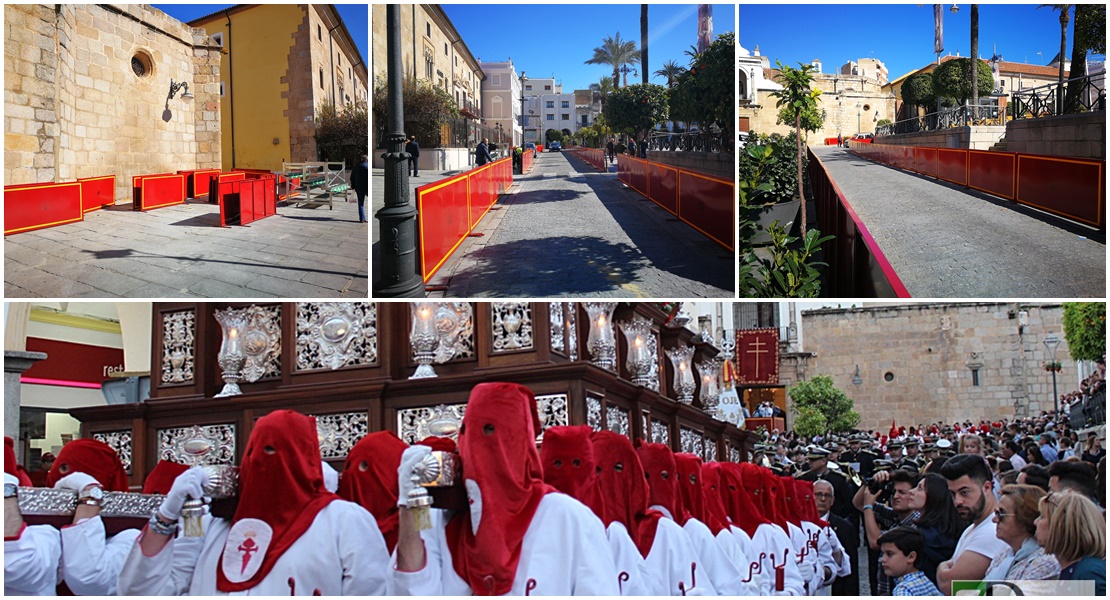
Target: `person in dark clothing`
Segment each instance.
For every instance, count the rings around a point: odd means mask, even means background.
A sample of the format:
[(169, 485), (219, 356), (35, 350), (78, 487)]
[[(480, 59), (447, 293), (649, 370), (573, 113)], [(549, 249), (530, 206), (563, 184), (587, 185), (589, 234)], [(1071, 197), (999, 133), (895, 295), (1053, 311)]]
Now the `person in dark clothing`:
[(364, 223), (368, 222), (366, 217), (365, 208), (365, 201), (368, 191), (368, 156), (362, 155), (360, 159), (360, 163), (353, 168), (350, 178), (350, 186), (356, 192), (359, 216), (359, 222)]
[(637, 148), (635, 139), (630, 138), (627, 147), (628, 152), (631, 156), (635, 157), (637, 154)]
[(420, 153), (420, 147), (414, 135), (410, 135), (406, 144), (405, 150), (410, 156), (409, 160), (412, 168), (412, 177), (418, 177), (418, 161)]
[(647, 150), (647, 142), (646, 138), (640, 140), (640, 142), (638, 146), (639, 150), (639, 157), (643, 159), (647, 158), (646, 154)]
[(856, 596), (860, 595), (859, 586), (858, 551), (860, 542), (858, 527), (854, 526), (847, 520), (832, 513), (831, 508), (834, 502), (835, 492), (832, 484), (824, 480), (819, 480), (814, 483), (814, 500), (819, 517), (827, 521), (837, 537), (844, 551), (848, 552), (852, 571), (849, 576), (838, 578), (832, 585), (832, 593), (836, 596)]
[(844, 143), (843, 137), (842, 135), (838, 133), (838, 147), (843, 147)]
[(483, 138), (481, 142), (477, 146), (475, 151), (476, 157), (476, 165), (481, 166), (493, 161), (492, 157), (488, 149), (488, 138)]
[(613, 138), (610, 138), (606, 146), (609, 162), (615, 162), (616, 158), (615, 149), (615, 143)]

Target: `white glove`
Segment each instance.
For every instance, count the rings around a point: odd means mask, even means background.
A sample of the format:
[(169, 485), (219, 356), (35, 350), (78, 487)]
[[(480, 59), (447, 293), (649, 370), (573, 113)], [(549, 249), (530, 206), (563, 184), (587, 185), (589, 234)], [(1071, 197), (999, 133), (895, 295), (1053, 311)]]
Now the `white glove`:
[(209, 479), (207, 472), (202, 467), (192, 467), (181, 474), (176, 478), (159, 509), (159, 513), (169, 521), (179, 520), (184, 502), (190, 497), (197, 499), (203, 498), (203, 486)]
[(407, 502), (408, 494), (417, 484), (412, 482), (411, 474), (414, 467), (427, 456), (431, 453), (431, 448), (427, 446), (417, 444), (409, 447), (403, 452), (398, 470), (399, 484), (399, 491), (397, 503), (399, 507), (407, 507)]
[(81, 472), (74, 472), (59, 480), (54, 484), (54, 489), (65, 490), (70, 490), (79, 493), (87, 487), (91, 485), (101, 485), (98, 481), (91, 476)]
[(7, 485), (9, 484), (19, 486), (19, 478), (11, 474), (4, 472), (4, 484)]

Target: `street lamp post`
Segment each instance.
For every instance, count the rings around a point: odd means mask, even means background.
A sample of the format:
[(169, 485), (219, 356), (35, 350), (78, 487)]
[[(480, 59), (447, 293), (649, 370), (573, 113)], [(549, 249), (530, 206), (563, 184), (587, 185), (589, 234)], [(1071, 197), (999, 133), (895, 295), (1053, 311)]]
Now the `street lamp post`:
[(862, 111), (860, 103), (857, 103), (857, 133), (862, 133), (861, 126), (861, 113)]
[(387, 152), (382, 155), (385, 162), (384, 185), (384, 207), (374, 215), (379, 222), (380, 240), (380, 280), (375, 282), (374, 297), (426, 297), (422, 278), (417, 274), (415, 226), (417, 211), (409, 199), (409, 175), (408, 164), (410, 156), (405, 150), (403, 103), (403, 72), (400, 7), (390, 3), (386, 8), (387, 45), (388, 131), (385, 138)]
[(1044, 339), (1043, 343), (1049, 351), (1051, 356), (1050, 360), (1052, 367), (1051, 372), (1052, 374), (1053, 386), (1054, 422), (1058, 417), (1058, 409), (1057, 380), (1055, 367), (1057, 352), (1060, 341), (1054, 334), (1050, 334)]

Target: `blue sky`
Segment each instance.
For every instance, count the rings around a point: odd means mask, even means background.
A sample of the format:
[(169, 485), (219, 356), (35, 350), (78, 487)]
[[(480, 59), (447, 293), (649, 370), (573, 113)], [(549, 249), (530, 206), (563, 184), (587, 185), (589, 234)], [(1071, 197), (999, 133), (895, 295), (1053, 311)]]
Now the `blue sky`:
[[(585, 88), (613, 72), (609, 66), (583, 64), (593, 56), (593, 48), (601, 45), (603, 38), (620, 33), (622, 39), (634, 40), (640, 47), (640, 4), (606, 5), (578, 4), (548, 5), (526, 4), (477, 5), (442, 4), (443, 8), (473, 54), (485, 61), (501, 61), (511, 58), (518, 72), (523, 69), (529, 77), (554, 77), (562, 81), (564, 92)], [(697, 41), (697, 4), (672, 5), (652, 4), (649, 8), (649, 69), (653, 72), (669, 59), (685, 67), (689, 59), (683, 52)], [(735, 29), (735, 4), (714, 4), (713, 9), (713, 32), (715, 36)], [(639, 83), (641, 79), (628, 74), (629, 83)], [(662, 84), (663, 78), (654, 77), (651, 81)]]
[[(364, 64), (369, 64), (368, 58), (369, 28), (368, 3), (360, 4), (338, 4), (334, 5), (338, 11), (345, 25), (357, 46), (363, 60)], [(183, 22), (187, 22), (234, 5), (186, 4), (153, 4), (154, 7)]]
[[(769, 57), (773, 66), (776, 59), (793, 66), (820, 58), (826, 73), (850, 60), (866, 57), (876, 57), (886, 63), (891, 80), (936, 60), (933, 50), (934, 29), (932, 5), (905, 4), (901, 5), (755, 5), (741, 4), (739, 44), (750, 51), (758, 44), (762, 54)], [(980, 4), (979, 55), (988, 60), (996, 49), (1008, 61), (1047, 65), (1059, 51), (1060, 30), (1058, 13), (1048, 8), (1037, 9), (1038, 4)], [(968, 56), (970, 48), (970, 4), (960, 4), (958, 13), (953, 16), (946, 3), (944, 13), (944, 54)], [(1068, 28), (1068, 55), (1070, 59), (1073, 19)]]

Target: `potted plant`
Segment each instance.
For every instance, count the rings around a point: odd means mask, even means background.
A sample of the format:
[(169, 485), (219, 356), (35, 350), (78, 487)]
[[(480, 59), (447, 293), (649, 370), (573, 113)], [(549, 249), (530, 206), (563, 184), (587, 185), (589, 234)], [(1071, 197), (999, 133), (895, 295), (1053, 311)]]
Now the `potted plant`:
[(772, 224), (776, 222), (786, 230), (791, 231), (801, 207), (801, 201), (794, 172), (795, 165), (793, 136), (785, 137), (779, 134), (768, 136), (751, 133), (746, 139), (739, 155), (739, 173), (741, 182), (757, 177), (763, 185), (748, 190), (746, 203), (750, 210), (750, 217), (756, 226), (749, 243), (759, 246), (770, 244), (772, 240), (769, 231)]

